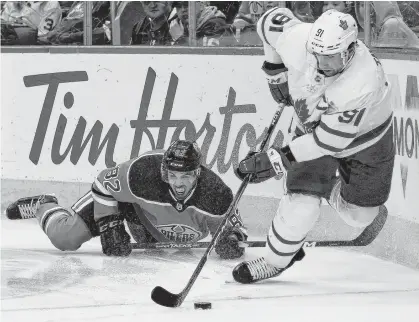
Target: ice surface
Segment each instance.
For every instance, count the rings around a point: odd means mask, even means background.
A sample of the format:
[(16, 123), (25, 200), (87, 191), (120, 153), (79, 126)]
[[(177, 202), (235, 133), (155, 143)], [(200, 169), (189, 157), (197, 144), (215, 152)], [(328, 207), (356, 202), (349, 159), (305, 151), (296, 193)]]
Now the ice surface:
[[(1, 282), (2, 322), (39, 321), (101, 321), (138, 321), (235, 321), (352, 321), (419, 321), (419, 272), (415, 270), (366, 255), (330, 248), (308, 249), (306, 258), (280, 277), (253, 285), (239, 285), (232, 280), (231, 271), (238, 261), (222, 261), (213, 253), (193, 288), (181, 307), (173, 309), (157, 306), (149, 297), (154, 286), (160, 285), (172, 292), (179, 292), (184, 287), (200, 258), (203, 250), (185, 251), (135, 251), (128, 259), (112, 258), (102, 255), (98, 238), (89, 242), (75, 252), (62, 252), (55, 249), (34, 220), (10, 221), (2, 219), (1, 224)], [(193, 301), (211, 301), (213, 309), (208, 311), (194, 310)], [(247, 249), (246, 258), (254, 258), (264, 250), (258, 249)]]

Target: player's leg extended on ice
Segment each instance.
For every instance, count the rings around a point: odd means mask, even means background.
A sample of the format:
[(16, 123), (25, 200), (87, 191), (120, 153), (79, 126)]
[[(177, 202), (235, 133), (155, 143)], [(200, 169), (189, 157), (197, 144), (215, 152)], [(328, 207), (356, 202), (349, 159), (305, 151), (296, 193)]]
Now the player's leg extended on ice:
[(233, 272), (233, 276), (235, 280), (241, 283), (252, 283), (277, 276), (285, 270), (293, 265), (295, 261), (300, 261), (305, 255), (304, 251), (302, 247), (308, 232), (312, 229), (319, 217), (320, 211), (321, 197), (296, 193), (283, 195), (276, 215), (271, 225), (267, 238), (267, 243), (265, 249), (265, 256), (254, 260), (243, 262), (236, 267)]
[[(9, 206), (6, 211), (7, 217), (15, 217), (19, 215), (23, 218), (37, 218), (42, 229), (56, 248), (65, 251), (73, 251), (78, 249), (85, 242), (92, 238), (92, 232), (88, 227), (88, 223), (82, 219), (81, 215), (72, 212), (59, 205), (57, 199), (52, 195), (40, 195), (37, 196), (22, 198)], [(80, 214), (91, 212), (93, 217), (93, 210), (86, 208)]]

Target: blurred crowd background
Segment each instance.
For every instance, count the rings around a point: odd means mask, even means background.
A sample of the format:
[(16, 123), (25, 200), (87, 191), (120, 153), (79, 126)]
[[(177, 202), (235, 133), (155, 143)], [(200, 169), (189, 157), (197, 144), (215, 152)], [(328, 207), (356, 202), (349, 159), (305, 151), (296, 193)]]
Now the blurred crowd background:
[[(201, 1), (191, 4), (187, 1), (72, 1), (2, 1), (1, 6), (1, 45), (49, 45), (85, 45), (84, 29), (91, 31), (91, 45), (154, 46), (215, 46), (226, 47), (237, 46), (244, 47), (261, 46), (261, 42), (256, 32), (256, 23), (263, 13), (273, 7), (285, 7), (291, 10), (297, 18), (305, 22), (313, 22), (325, 11), (333, 8), (351, 14), (357, 21), (361, 40), (365, 35), (365, 30), (370, 30), (371, 47), (411, 48), (419, 49), (419, 1), (377, 1), (371, 2), (353, 1)], [(365, 27), (365, 4), (370, 5), (370, 28)], [(92, 24), (88, 29), (84, 28), (87, 22)], [(85, 13), (92, 16), (86, 21)], [(191, 31), (195, 37), (190, 37)]]

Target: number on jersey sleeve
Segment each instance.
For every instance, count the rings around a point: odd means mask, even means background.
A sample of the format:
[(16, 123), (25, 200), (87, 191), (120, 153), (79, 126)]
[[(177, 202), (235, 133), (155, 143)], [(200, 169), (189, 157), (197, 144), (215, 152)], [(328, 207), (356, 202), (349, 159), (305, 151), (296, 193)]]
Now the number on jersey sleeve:
[(271, 19), (271, 24), (269, 27), (269, 31), (278, 32), (283, 32), (283, 28), (284, 24), (285, 24), (291, 20), (293, 19), (289, 17), (282, 13), (276, 13)]
[(274, 47), (277, 40), (280, 35), (284, 30), (284, 29), (290, 22), (294, 24), (300, 22), (293, 14), (289, 9), (285, 8), (273, 8), (265, 13), (258, 22), (258, 33), (260, 37), (264, 43)]

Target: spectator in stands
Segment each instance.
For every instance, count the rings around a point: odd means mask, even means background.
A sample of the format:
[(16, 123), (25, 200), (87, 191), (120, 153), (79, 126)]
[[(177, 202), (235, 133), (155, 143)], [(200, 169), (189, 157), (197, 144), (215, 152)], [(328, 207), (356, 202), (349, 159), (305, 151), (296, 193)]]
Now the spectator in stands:
[(259, 19), (263, 13), (275, 7), (279, 6), (280, 1), (242, 1), (241, 6), (240, 4), (238, 15), (237, 13), (236, 19), (242, 19), (252, 24), (256, 24)]
[[(408, 27), (404, 21), (397, 3), (393, 1), (378, 1), (376, 2), (372, 2), (372, 36), (373, 46), (378, 47), (414, 48), (419, 49), (419, 40), (416, 34)], [(364, 2), (356, 2), (356, 16), (361, 26), (364, 27), (364, 13), (365, 11)]]
[[(67, 44), (82, 45), (84, 41), (84, 11), (85, 1), (74, 1), (65, 18), (63, 18), (61, 22), (48, 36), (48, 40), (50, 44)], [(94, 1), (92, 9), (92, 45), (106, 45), (111, 43), (110, 23), (110, 6), (109, 1)]]
[(151, 46), (158, 45), (171, 45), (175, 42), (169, 31), (171, 21), (176, 18), (176, 12), (172, 10), (171, 2), (167, 1), (141, 1), (146, 16), (134, 25), (130, 44), (135, 45), (147, 45)]
[(310, 2), (308, 1), (287, 1), (286, 3), (286, 7), (291, 10), (296, 17), (300, 20), (307, 23), (312, 23), (316, 19), (314, 19), (312, 7)]
[[(20, 44), (24, 45), (27, 42), (30, 44), (31, 42), (26, 41), (22, 41), (17, 34), (13, 25), (1, 19), (1, 45), (16, 45)], [(32, 34), (33, 42), (36, 43), (36, 34), (34, 29), (30, 28), (28, 29), (33, 32)]]
[(216, 7), (225, 15), (227, 24), (232, 24), (234, 19), (236, 16), (241, 5), (241, 1), (211, 1), (207, 2), (209, 6), (214, 6)]
[(237, 15), (234, 20), (232, 25), (234, 34), (240, 46), (261, 46), (262, 42), (257, 34), (256, 29), (256, 24), (259, 19), (264, 13), (272, 8), (279, 6), (280, 2), (278, 1), (242, 1)]
[(41, 40), (47, 37), (61, 21), (62, 11), (58, 1), (9, 1), (5, 3), (1, 14), (2, 24), (10, 24), (7, 28), (9, 30), (13, 29), (17, 37), (14, 42), (15, 44), (28, 45), (32, 45), (37, 44), (38, 40)]
[(419, 1), (397, 1), (398, 6), (401, 12), (403, 19), (403, 21), (407, 24), (409, 28), (417, 34), (419, 34)]
[[(197, 1), (196, 4), (196, 37), (198, 46), (231, 46), (236, 44), (235, 38), (233, 36), (231, 28), (226, 22), (226, 18), (224, 14), (214, 6), (206, 6), (205, 2)], [(172, 37), (176, 40), (175, 45), (189, 45), (189, 22), (188, 1), (177, 1), (172, 3), (177, 12), (177, 16), (175, 20), (170, 23), (170, 30)]]
[(333, 9), (334, 9), (340, 12), (346, 13), (350, 13), (351, 8), (352, 4), (352, 1), (324, 1), (322, 7), (322, 13), (323, 13), (328, 10)]

